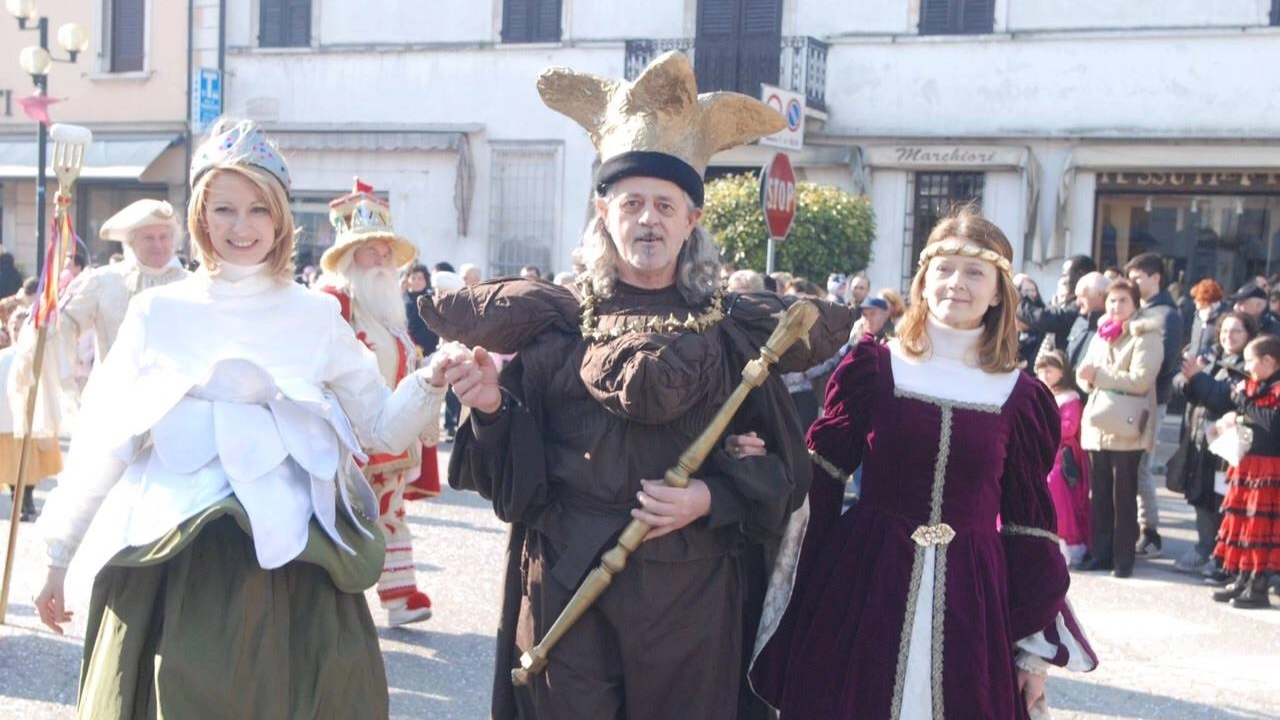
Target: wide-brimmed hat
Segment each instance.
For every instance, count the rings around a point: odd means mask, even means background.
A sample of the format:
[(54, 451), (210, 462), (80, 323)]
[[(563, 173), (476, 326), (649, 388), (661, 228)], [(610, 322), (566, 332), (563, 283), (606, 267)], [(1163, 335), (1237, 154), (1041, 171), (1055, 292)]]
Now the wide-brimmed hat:
[(106, 220), (100, 228), (99, 237), (104, 240), (116, 241), (128, 246), (130, 233), (142, 227), (153, 225), (170, 225), (176, 233), (178, 225), (173, 206), (168, 201), (149, 199), (141, 199), (130, 204)]
[(366, 243), (379, 240), (390, 243), (395, 267), (401, 267), (413, 261), (417, 254), (416, 246), (398, 234), (392, 226), (389, 204), (373, 194), (373, 187), (355, 178), (353, 192), (339, 197), (330, 202), (330, 220), (337, 232), (335, 244), (324, 252), (319, 263), (325, 272), (335, 272), (342, 258), (349, 252)]

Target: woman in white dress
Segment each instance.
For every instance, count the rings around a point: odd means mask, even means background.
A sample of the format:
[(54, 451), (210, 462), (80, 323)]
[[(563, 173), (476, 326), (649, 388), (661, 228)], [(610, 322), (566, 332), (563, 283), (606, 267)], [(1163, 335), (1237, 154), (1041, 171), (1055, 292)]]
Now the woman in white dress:
[(336, 300), (292, 283), (293, 221), (288, 206), (289, 173), (284, 160), (253, 123), (222, 121), (194, 155), (188, 225), (203, 265), (192, 277), (135, 297), (112, 350), (85, 389), (80, 432), (73, 440), (68, 466), (38, 525), (49, 546), (50, 570), (36, 602), (42, 621), (58, 632), (68, 619), (63, 584), (93, 580), (77, 714), (94, 718), (387, 718), (387, 681), (364, 590), (375, 583), (382, 567), (383, 541), (370, 520), (378, 515), (371, 491), (355, 464), (363, 449), (398, 453), (417, 439), (443, 394), (443, 377), (432, 367), (407, 377), (393, 392), (386, 389), (372, 356), (341, 318)]

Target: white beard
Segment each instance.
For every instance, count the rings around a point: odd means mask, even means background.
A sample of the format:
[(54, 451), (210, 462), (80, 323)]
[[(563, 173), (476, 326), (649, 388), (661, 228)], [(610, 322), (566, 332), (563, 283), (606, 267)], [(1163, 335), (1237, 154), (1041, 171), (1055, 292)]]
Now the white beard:
[(402, 332), (407, 329), (407, 319), (405, 307), (396, 272), (388, 268), (360, 268), (352, 264), (345, 272), (348, 282), (354, 310), (391, 329)]

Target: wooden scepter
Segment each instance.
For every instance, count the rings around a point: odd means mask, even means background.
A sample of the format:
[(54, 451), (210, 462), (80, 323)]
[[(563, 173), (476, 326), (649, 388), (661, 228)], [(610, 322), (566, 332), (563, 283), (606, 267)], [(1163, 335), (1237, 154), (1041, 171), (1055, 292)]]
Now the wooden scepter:
[[(797, 301), (781, 313), (779, 322), (756, 358), (749, 362), (742, 372), (742, 380), (703, 431), (680, 456), (676, 465), (664, 473), (664, 484), (671, 487), (685, 488), (691, 474), (701, 466), (727, 428), (730, 421), (751, 390), (762, 384), (769, 374), (770, 368), (798, 340), (808, 341), (808, 334), (818, 317), (818, 310), (811, 302)], [(652, 527), (646, 523), (634, 518), (622, 532), (615, 546), (602, 555), (600, 564), (585, 579), (541, 641), (520, 656), (521, 667), (512, 669), (512, 682), (522, 687), (546, 667), (548, 653), (589, 608), (611, 583), (613, 577), (624, 569), (630, 554), (636, 550)]]
[(56, 123), (49, 132), (54, 142), (52, 162), (60, 186), (55, 196), (54, 226), (58, 234), (46, 257), (41, 290), (33, 305), (33, 325), (37, 333), (32, 361), (33, 381), (26, 398), (24, 434), (20, 445), (19, 464), (14, 487), (6, 556), (0, 588), (0, 624), (5, 624), (20, 517), (34, 448), (33, 426), (47, 338), (49, 320), (56, 311), (57, 284), (68, 253), (74, 254), (75, 248), (68, 213), (72, 200), (73, 187), (83, 167), (85, 151), (93, 136), (86, 127)]

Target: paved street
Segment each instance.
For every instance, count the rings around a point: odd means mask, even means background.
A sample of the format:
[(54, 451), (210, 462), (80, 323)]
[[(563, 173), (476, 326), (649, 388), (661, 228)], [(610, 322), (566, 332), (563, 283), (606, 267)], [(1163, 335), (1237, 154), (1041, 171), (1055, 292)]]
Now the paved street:
[[(1169, 720), (1256, 720), (1280, 717), (1280, 610), (1239, 611), (1210, 602), (1206, 586), (1171, 571), (1172, 560), (1191, 544), (1194, 519), (1180, 499), (1166, 492), (1161, 497), (1166, 544), (1165, 558), (1139, 563), (1134, 579), (1118, 580), (1103, 574), (1076, 574), (1072, 600), (1102, 659), (1103, 667), (1088, 676), (1055, 672), (1049, 685), (1055, 720), (1116, 720), (1134, 718)], [(480, 720), (487, 715), (499, 574), (506, 531), (477, 496), (446, 491), (435, 502), (410, 504), (419, 572), (435, 603), (436, 617), (416, 630), (380, 630), (388, 670), (393, 718)], [(29, 601), (42, 577), (42, 551), (30, 525), (22, 527), (8, 626), (0, 627), (0, 714), (5, 718), (64, 720), (72, 717), (82, 626), (75, 626), (65, 639), (41, 630)], [(8, 518), (6, 499), (0, 505)], [(375, 609), (375, 621), (385, 620)]]

